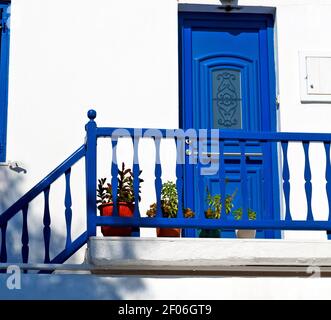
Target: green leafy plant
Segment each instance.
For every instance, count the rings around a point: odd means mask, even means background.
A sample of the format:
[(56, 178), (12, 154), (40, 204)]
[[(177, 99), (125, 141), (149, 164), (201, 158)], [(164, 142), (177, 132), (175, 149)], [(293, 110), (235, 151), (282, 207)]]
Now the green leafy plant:
[(110, 183), (107, 183), (107, 179), (105, 178), (100, 178), (99, 180), (98, 178), (97, 197), (97, 203), (99, 203), (103, 204), (112, 202), (112, 187)]
[[(135, 203), (134, 186), (134, 179), (132, 170), (130, 168), (126, 169), (123, 161), (121, 169), (122, 170), (118, 170), (118, 175), (117, 198), (117, 202)], [(111, 184), (107, 182), (107, 178), (98, 179), (97, 196), (97, 203), (105, 204), (108, 203), (113, 203), (113, 189)], [(139, 177), (143, 171), (140, 171), (138, 177), (139, 181), (139, 195), (141, 192), (141, 184), (144, 180)], [(140, 194), (138, 201), (142, 201), (141, 200)]]
[[(206, 218), (211, 219), (219, 219), (221, 215), (222, 207), (222, 202), (221, 195), (217, 194), (212, 196), (207, 187), (207, 197), (206, 201), (208, 205), (208, 207), (205, 213)], [(233, 201), (237, 191), (236, 191), (231, 195), (226, 195), (225, 200), (225, 214), (229, 214), (234, 206)]]
[[(221, 217), (222, 207), (222, 199), (220, 194), (213, 195), (212, 196), (207, 187), (207, 196), (206, 200), (208, 207), (206, 211), (205, 212), (205, 217), (208, 219), (218, 219)], [(220, 229), (201, 229), (199, 235), (199, 237), (204, 238), (219, 238), (220, 236)], [(225, 198), (225, 214), (229, 214), (233, 208), (234, 206), (233, 201), (237, 192), (237, 190), (236, 190), (230, 195), (226, 195)]]
[(178, 196), (176, 186), (173, 182), (169, 181), (168, 181), (162, 185), (161, 196), (162, 209), (165, 216), (172, 218), (176, 217), (177, 216), (178, 208)]
[[(178, 211), (178, 196), (176, 186), (172, 181), (168, 181), (162, 184), (161, 195), (161, 204), (162, 216), (168, 218), (176, 218)], [(153, 203), (147, 211), (146, 214), (149, 217), (155, 217), (157, 210), (157, 204)], [(195, 216), (195, 213), (189, 208), (185, 208), (183, 211), (185, 218), (191, 218)]]
[[(243, 209), (241, 208), (237, 208), (239, 209), (234, 210), (232, 213), (236, 221), (237, 220), (241, 220), (242, 218), (243, 213)], [(251, 220), (256, 220), (256, 212), (249, 208), (248, 209), (248, 219)]]

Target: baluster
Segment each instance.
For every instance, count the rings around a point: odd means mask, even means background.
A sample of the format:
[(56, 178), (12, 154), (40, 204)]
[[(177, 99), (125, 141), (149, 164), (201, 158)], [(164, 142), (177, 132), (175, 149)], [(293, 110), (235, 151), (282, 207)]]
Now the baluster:
[(312, 197), (312, 192), (311, 173), (309, 157), (309, 142), (307, 141), (303, 141), (303, 145), (305, 157), (305, 166), (304, 173), (305, 185), (305, 189), (307, 204), (307, 221), (315, 220), (314, 219), (312, 211), (312, 201), (311, 203)]
[(248, 195), (247, 174), (247, 168), (246, 164), (245, 147), (246, 142), (245, 140), (241, 140), (239, 141), (240, 147), (241, 156), (240, 161), (241, 165), (240, 169), (242, 198), (243, 210), (242, 216), (242, 220), (248, 220)]
[[(262, 173), (263, 177), (263, 187), (264, 209), (263, 214), (261, 218), (265, 220), (271, 220), (275, 219), (273, 216), (273, 204), (272, 185), (273, 181), (272, 172), (272, 156), (271, 158), (272, 147), (271, 143), (267, 141), (261, 141), (263, 153), (263, 169)], [(274, 232), (269, 230), (265, 230), (263, 235), (267, 238), (274, 238)]]
[(162, 178), (161, 180), (162, 172), (162, 171), (160, 159), (160, 147), (161, 137), (155, 135), (154, 139), (156, 155), (155, 162), (156, 160), (155, 167), (155, 184), (156, 198), (157, 208), (156, 217), (162, 217), (161, 197), (162, 183)]
[(29, 240), (28, 227), (27, 220), (28, 208), (28, 204), (26, 204), (23, 208), (22, 213), (23, 217), (22, 232), (21, 243), (22, 241), (22, 252), (21, 250), (22, 255), (22, 259), (23, 263), (28, 263), (29, 251)]
[(331, 221), (331, 175), (330, 156), (330, 142), (324, 142), (325, 151), (326, 159), (326, 170), (325, 174), (326, 182), (326, 189), (328, 201), (329, 211), (328, 221)]
[(225, 169), (224, 150), (224, 142), (222, 139), (219, 143), (219, 176), (220, 186), (221, 206), (222, 204), (221, 213), (221, 217), (222, 221), (227, 219), (226, 214), (226, 184)]
[(288, 142), (282, 141), (281, 144), (282, 149), (283, 153), (283, 187), (285, 202), (285, 208), (286, 206), (285, 213), (285, 221), (292, 221), (292, 219), (290, 209), (290, 174), (289, 169), (287, 152), (288, 150)]
[(117, 155), (117, 145), (118, 141), (117, 137), (112, 137), (112, 153), (113, 151), (112, 160), (111, 172), (112, 176), (111, 182), (112, 188), (112, 195), (113, 207), (113, 211), (112, 215), (116, 217), (117, 215), (118, 217), (117, 195), (118, 181), (118, 174)]
[(44, 226), (43, 231), (44, 238), (45, 252), (44, 263), (49, 263), (50, 261), (49, 248), (50, 244), (51, 230), (50, 226), (51, 222), (49, 206), (49, 197), (50, 187), (47, 187), (44, 191), (44, 213), (43, 222)]
[(96, 110), (89, 110), (88, 113), (89, 122), (85, 126), (87, 134), (86, 139), (86, 163), (85, 167), (86, 183), (86, 199), (87, 219), (86, 223), (88, 236), (95, 236), (97, 227), (96, 224), (97, 209), (96, 202), (97, 176), (97, 126), (95, 121), (96, 115)]
[(133, 179), (134, 195), (135, 202), (134, 213), (134, 217), (140, 217), (139, 200), (140, 202), (139, 184), (140, 186), (140, 178), (139, 176), (141, 173), (139, 165), (139, 154), (138, 156), (139, 148), (139, 136), (134, 136), (136, 137), (132, 137), (133, 141), (134, 150), (133, 161), (133, 175), (134, 181)]
[(0, 258), (0, 262), (2, 263), (6, 263), (7, 261), (7, 253), (6, 240), (7, 222), (5, 222), (1, 225), (0, 230), (1, 228), (1, 243)]
[(198, 164), (198, 182), (199, 198), (200, 198), (197, 208), (198, 206), (198, 212), (196, 212), (197, 219), (198, 218), (202, 218), (202, 219), (206, 218), (205, 212), (206, 210), (206, 204), (208, 201), (208, 194), (210, 191), (207, 185), (205, 187), (204, 181), (204, 177), (201, 173), (203, 169), (202, 167), (201, 154), (202, 152), (199, 148), (199, 159), (200, 157)]
[(183, 203), (184, 205), (183, 196), (183, 173), (184, 153), (184, 137), (175, 137), (176, 149), (177, 150), (176, 157), (176, 185), (178, 200), (178, 212), (177, 216), (180, 218), (184, 217), (183, 216)]
[(72, 210), (71, 208), (72, 204), (71, 189), (70, 184), (71, 168), (69, 168), (65, 173), (65, 180), (66, 184), (65, 195), (65, 202), (64, 200), (65, 208), (66, 232), (67, 234), (66, 237), (66, 248), (67, 250), (70, 246), (72, 242), (71, 235), (72, 214)]

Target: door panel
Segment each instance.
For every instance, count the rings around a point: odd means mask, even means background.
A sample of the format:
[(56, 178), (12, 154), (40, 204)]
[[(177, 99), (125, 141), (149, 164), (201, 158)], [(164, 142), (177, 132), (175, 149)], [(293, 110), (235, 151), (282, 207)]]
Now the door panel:
[[(257, 98), (257, 92), (253, 92), (249, 87), (250, 83), (257, 83), (256, 75), (257, 73), (256, 66), (252, 61), (233, 56), (213, 56), (194, 60), (193, 79), (193, 91), (196, 92), (193, 99), (193, 107), (196, 114), (201, 115), (198, 117), (194, 117), (195, 122), (194, 125), (197, 128), (241, 129), (250, 130), (259, 130), (261, 126), (258, 115), (259, 105)], [(204, 106), (213, 106), (207, 108)]]
[[(273, 21), (270, 15), (216, 14), (181, 13), (179, 17), (180, 25), (181, 59), (181, 128), (257, 131), (270, 131), (275, 129), (275, 95), (273, 73), (273, 52), (270, 48), (270, 40)], [(248, 192), (247, 199), (249, 208), (257, 212), (257, 216), (274, 217), (278, 214), (276, 205), (272, 210), (266, 210), (264, 201), (265, 193), (270, 191), (263, 190), (263, 179), (269, 180), (274, 187), (273, 179), (278, 177), (276, 173), (271, 177), (263, 177), (263, 161), (268, 160), (267, 166), (274, 169), (277, 162), (276, 151), (269, 148), (264, 148), (258, 143), (250, 142), (244, 151), (257, 155), (246, 158)], [(221, 193), (218, 172), (209, 175), (201, 174), (202, 163), (198, 163), (193, 169), (191, 165), (185, 166), (185, 206), (194, 208), (201, 214), (206, 210), (207, 206), (206, 202), (207, 190), (213, 195)], [(225, 162), (226, 194), (236, 194), (234, 201), (234, 209), (243, 207), (241, 190), (240, 157), (236, 156), (241, 152), (238, 142), (226, 142), (224, 151), (227, 155)], [(273, 231), (258, 231), (257, 237), (277, 237)], [(222, 237), (234, 237), (234, 230), (222, 230)], [(196, 230), (185, 231), (185, 236), (197, 236)], [(203, 148), (210, 151), (211, 145), (210, 141)], [(272, 190), (273, 195), (277, 198), (277, 190)]]

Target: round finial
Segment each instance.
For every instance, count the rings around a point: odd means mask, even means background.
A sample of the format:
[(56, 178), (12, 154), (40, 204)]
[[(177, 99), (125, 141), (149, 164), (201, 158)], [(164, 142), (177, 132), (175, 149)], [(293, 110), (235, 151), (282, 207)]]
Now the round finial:
[(88, 118), (92, 121), (95, 119), (97, 114), (95, 110), (91, 109), (92, 110), (89, 110), (87, 114)]

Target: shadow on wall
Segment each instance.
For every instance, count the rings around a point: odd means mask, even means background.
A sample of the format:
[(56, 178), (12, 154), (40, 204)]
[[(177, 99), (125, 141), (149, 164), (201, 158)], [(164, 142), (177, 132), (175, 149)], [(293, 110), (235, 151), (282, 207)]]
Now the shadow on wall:
[[(0, 300), (9, 300), (13, 299), (18, 300), (31, 300), (35, 299), (50, 300), (54, 299), (69, 300), (73, 299), (78, 300), (116, 300), (131, 299), (144, 296), (148, 289), (143, 281), (144, 277), (136, 276), (118, 276), (100, 275), (82, 274), (72, 272), (71, 274), (60, 272), (52, 275), (22, 274), (21, 277), (20, 290), (9, 290), (6, 284), (10, 275), (0, 274)], [(123, 256), (129, 259), (135, 259), (135, 253), (127, 243), (123, 243), (121, 249)]]
[[(148, 290), (144, 282), (144, 277), (138, 276), (117, 276), (101, 275), (79, 274), (65, 274), (61, 273), (50, 275), (38, 275), (34, 274), (28, 275), (22, 275), (21, 290), (7, 290), (6, 283), (9, 275), (0, 275), (0, 299), (4, 300), (9, 299), (21, 300), (28, 299), (35, 299), (50, 300), (54, 299), (69, 300), (117, 300), (141, 298), (144, 297)], [(135, 254), (128, 244), (123, 244), (121, 250), (124, 256), (134, 260)]]
[(6, 167), (1, 167), (0, 170), (0, 213), (4, 212), (7, 208), (11, 205), (21, 196), (21, 191), (20, 193), (19, 187), (23, 180), (23, 174), (19, 174), (14, 172), (12, 172)]
[(22, 275), (21, 289), (17, 290), (10, 290), (6, 288), (7, 275), (0, 275), (0, 299), (5, 300), (69, 300), (106, 300), (143, 299), (148, 291), (143, 281), (143, 277), (136, 277), (132, 276), (128, 277), (122, 276), (111, 277), (107, 276), (62, 274), (64, 275)]
[[(43, 263), (45, 255), (43, 232), (43, 196), (39, 196), (29, 204), (28, 213), (29, 253), (29, 262)], [(13, 172), (6, 168), (0, 169), (0, 215), (22, 196), (21, 186), (24, 180), (24, 175)], [(22, 263), (22, 211), (19, 211), (13, 218), (8, 221), (6, 236), (7, 258), (8, 263)], [(65, 236), (55, 231), (54, 228), (51, 228), (51, 239), (50, 248), (51, 260), (55, 253), (56, 254), (63, 250), (65, 242)], [(56, 251), (52, 250), (57, 247)]]
[[(140, 278), (131, 279), (128, 284), (124, 279), (115, 277), (110, 281), (103, 281), (104, 277), (78, 274), (37, 275), (35, 271), (30, 271), (28, 275), (22, 275), (22, 290), (8, 290), (6, 286), (6, 279), (9, 277), (5, 274), (1, 275), (0, 288), (0, 299), (114, 299), (122, 299), (137, 292), (138, 293), (144, 290), (144, 283)], [(43, 263), (45, 254), (43, 232), (43, 216), (44, 200), (42, 194), (30, 203), (28, 214), (29, 248), (29, 263)], [(2, 213), (22, 196), (21, 188), (25, 176), (11, 171), (6, 168), (0, 170), (0, 213)], [(7, 261), (13, 264), (22, 262), (22, 212), (18, 212), (8, 223), (6, 236), (7, 250)], [(57, 254), (64, 249), (66, 240), (65, 232), (60, 232), (51, 227), (50, 254), (51, 259)], [(130, 247), (124, 244), (122, 249), (123, 255), (128, 256), (134, 259), (135, 254)], [(52, 214), (59, 214), (59, 212), (55, 212)]]

